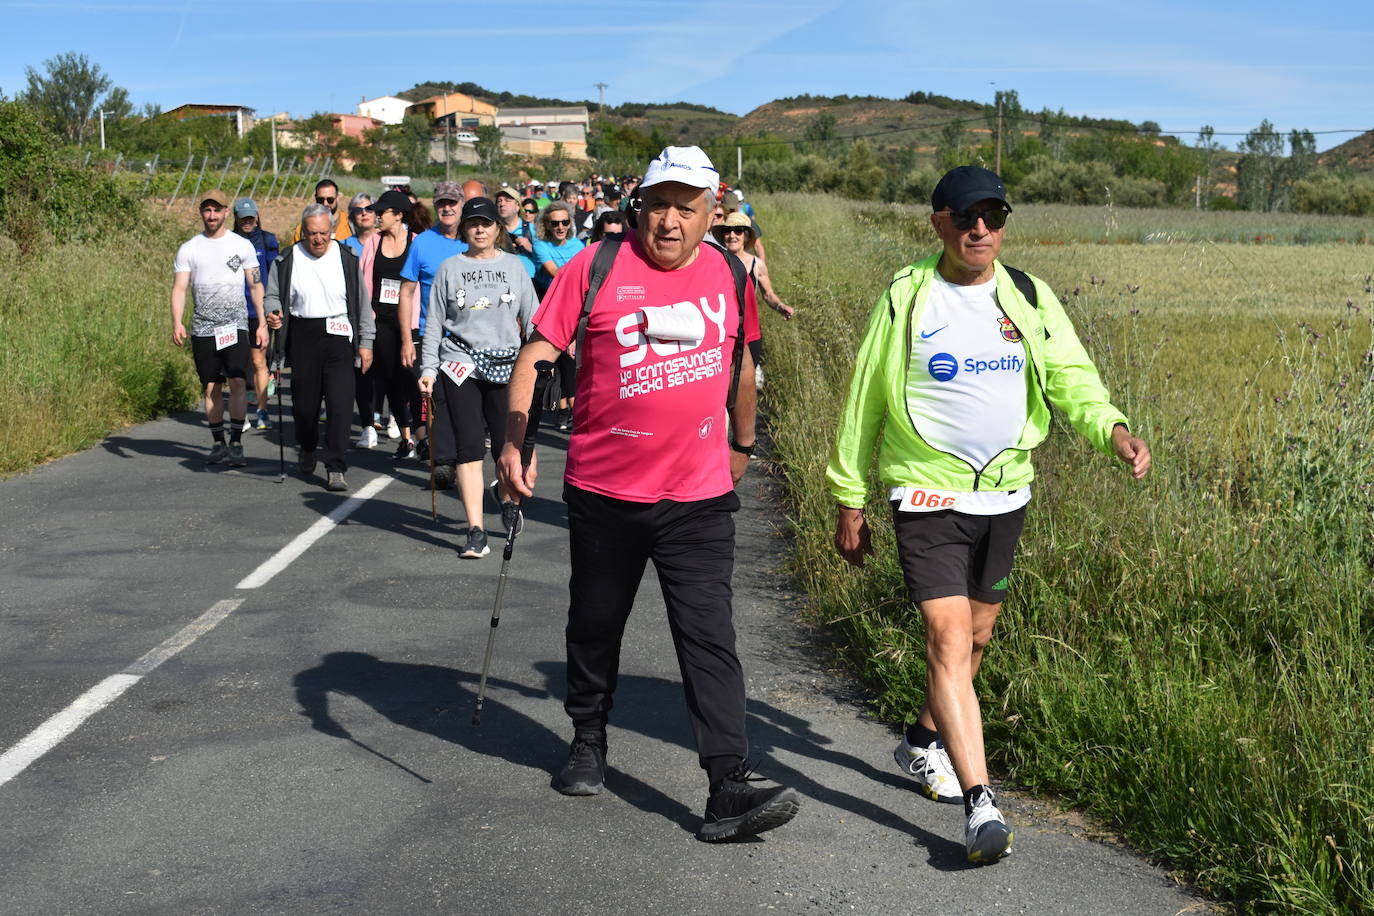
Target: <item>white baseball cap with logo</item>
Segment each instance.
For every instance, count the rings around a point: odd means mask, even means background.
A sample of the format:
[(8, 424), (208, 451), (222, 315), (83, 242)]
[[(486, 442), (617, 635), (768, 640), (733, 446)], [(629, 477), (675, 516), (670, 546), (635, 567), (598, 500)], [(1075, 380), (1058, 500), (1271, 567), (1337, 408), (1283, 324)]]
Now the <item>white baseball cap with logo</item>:
[(664, 182), (676, 182), (710, 191), (714, 195), (718, 193), (720, 182), (719, 173), (705, 152), (697, 146), (684, 147), (668, 146), (648, 166), (639, 187), (645, 189)]

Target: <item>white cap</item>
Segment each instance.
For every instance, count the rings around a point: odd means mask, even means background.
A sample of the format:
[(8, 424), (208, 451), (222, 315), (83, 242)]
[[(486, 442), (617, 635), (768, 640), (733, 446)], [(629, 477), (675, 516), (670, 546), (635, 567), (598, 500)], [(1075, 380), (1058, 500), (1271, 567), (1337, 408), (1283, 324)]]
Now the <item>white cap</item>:
[(686, 147), (668, 146), (648, 166), (639, 187), (648, 188), (662, 182), (678, 182), (689, 186), (710, 190), (713, 195), (719, 191), (720, 175), (704, 151), (695, 146)]

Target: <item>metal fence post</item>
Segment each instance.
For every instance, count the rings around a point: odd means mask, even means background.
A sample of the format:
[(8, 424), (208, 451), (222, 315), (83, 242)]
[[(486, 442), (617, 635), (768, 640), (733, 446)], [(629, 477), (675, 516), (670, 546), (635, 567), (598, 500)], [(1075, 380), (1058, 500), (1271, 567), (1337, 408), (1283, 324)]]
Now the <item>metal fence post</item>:
[(209, 157), (207, 153), (202, 160), (202, 165), (200, 169), (195, 187), (192, 193), (192, 198), (198, 198), (194, 202), (199, 203), (198, 195), (199, 195), (205, 171), (208, 164)]
[(124, 156), (125, 155), (121, 152), (117, 154), (117, 155), (110, 173), (112, 177), (117, 174)]
[(167, 209), (170, 209), (175, 202), (193, 164), (193, 157), (188, 160), (186, 167), (181, 176), (167, 205)]
[(217, 186), (218, 188), (222, 190), (226, 181), (229, 169), (232, 162), (232, 157), (227, 157), (224, 167), (221, 174), (221, 178)]
[(264, 156), (258, 173), (249, 191), (248, 196), (255, 199), (256, 189), (261, 179), (267, 168), (268, 158)]
[(242, 174), (233, 196), (237, 198), (252, 168), (255, 157), (250, 156)]
[(155, 154), (154, 160), (146, 166), (147, 175), (142, 193), (144, 197), (148, 196), (152, 181), (156, 171), (160, 154)]
[(294, 157), (288, 164), (287, 172), (282, 183), (281, 189), (278, 195), (278, 200), (285, 196), (285, 193), (295, 169), (296, 163)]

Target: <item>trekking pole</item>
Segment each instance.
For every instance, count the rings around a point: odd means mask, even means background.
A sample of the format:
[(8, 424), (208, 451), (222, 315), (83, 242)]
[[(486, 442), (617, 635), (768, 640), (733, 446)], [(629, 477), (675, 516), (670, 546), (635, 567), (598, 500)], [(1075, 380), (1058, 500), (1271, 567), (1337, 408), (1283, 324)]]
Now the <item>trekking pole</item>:
[(284, 483), (286, 477), (284, 453), (284, 436), (281, 369), (284, 361), (283, 356), (277, 352), (277, 330), (272, 330), (271, 348), (273, 352), (271, 369), (277, 376), (275, 385), (278, 408), (278, 420), (277, 429), (279, 441), (279, 456), (280, 462), (279, 483)]
[[(507, 534), (497, 588), (472, 724), (480, 727), (486, 685), (496, 632), (499, 622), (509, 566), (516, 538), (523, 526), (523, 518), (518, 502), (513, 502), (512, 510), (508, 514), (503, 511), (503, 521), (507, 529)], [(524, 440), (521, 446), (521, 459), (522, 469), (528, 468), (532, 459), (543, 407), (543, 397), (554, 368), (554, 363), (541, 360), (534, 365), (537, 373), (533, 395), (529, 409)]]
[[(436, 464), (433, 443), (431, 440), (427, 447), (430, 477), (432, 519), (437, 523), (438, 518), (437, 513)], [(434, 406), (432, 395), (425, 394), (423, 400), (430, 430), (433, 428)]]

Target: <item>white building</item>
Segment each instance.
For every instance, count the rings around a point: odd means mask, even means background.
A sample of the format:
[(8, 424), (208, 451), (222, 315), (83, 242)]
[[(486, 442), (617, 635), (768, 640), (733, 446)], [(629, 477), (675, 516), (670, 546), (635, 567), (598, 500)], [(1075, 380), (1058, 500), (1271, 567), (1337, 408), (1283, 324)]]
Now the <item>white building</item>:
[(406, 110), (413, 102), (394, 96), (383, 96), (375, 99), (363, 99), (358, 105), (356, 110), (358, 115), (375, 118), (388, 125), (399, 124), (403, 121)]
[(589, 128), (589, 113), (585, 106), (554, 108), (499, 109), (495, 123), (501, 129), (504, 147), (508, 152), (529, 155), (551, 155), (554, 143), (562, 143), (567, 156), (577, 159), (586, 159), (586, 135)]

